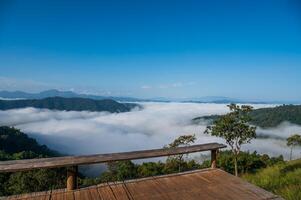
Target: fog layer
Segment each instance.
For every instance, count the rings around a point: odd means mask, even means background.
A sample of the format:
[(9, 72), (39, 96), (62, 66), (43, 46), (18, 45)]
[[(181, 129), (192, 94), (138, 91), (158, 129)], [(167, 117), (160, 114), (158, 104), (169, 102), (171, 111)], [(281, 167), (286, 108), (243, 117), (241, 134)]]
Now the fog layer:
[[(179, 135), (188, 134), (196, 134), (198, 139), (197, 143), (218, 142), (224, 142), (222, 139), (202, 134), (207, 125), (195, 125), (190, 122), (195, 117), (214, 114), (223, 114), (229, 111), (227, 106), (223, 104), (172, 103), (142, 103), (144, 109), (123, 113), (90, 112), (58, 111), (31, 108), (0, 111), (0, 121), (1, 125), (15, 126), (32, 137), (36, 138), (39, 142), (63, 153), (80, 155), (81, 154), (88, 154), (114, 152), (156, 148), (160, 148), (169, 143)], [(301, 133), (301, 127), (287, 123), (283, 123), (278, 127), (271, 129), (264, 129), (258, 128), (257, 133), (262, 137), (245, 146), (244, 150), (256, 151), (260, 153), (266, 153), (274, 156), (282, 154), (287, 158), (290, 150), (286, 147), (285, 138), (294, 133)], [(275, 105), (260, 105), (252, 105), (256, 108), (265, 107), (270, 107)], [(294, 154), (300, 154), (300, 150)]]

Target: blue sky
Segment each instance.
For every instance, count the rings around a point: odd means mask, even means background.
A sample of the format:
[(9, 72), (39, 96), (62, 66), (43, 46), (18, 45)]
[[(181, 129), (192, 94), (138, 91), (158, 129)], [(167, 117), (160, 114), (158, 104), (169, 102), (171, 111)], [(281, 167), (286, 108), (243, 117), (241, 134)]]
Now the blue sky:
[(36, 91), (53, 88), (108, 95), (147, 97), (175, 97), (180, 98), (210, 96), (226, 96), (236, 98), (259, 100), (301, 100), (301, 4), (298, 0), (208, 1), (175, 0), (131, 1), (120, 0), (104, 1), (16, 1), (2, 0), (0, 4), (0, 89), (15, 90)]

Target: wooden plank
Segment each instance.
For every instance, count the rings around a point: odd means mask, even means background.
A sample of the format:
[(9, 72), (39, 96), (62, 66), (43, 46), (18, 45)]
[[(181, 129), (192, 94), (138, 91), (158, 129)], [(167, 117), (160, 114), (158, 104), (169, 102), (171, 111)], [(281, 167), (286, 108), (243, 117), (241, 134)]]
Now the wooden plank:
[(216, 143), (210, 143), (206, 144), (193, 145), (188, 147), (167, 148), (149, 150), (126, 152), (121, 153), (101, 154), (82, 156), (76, 156), (56, 157), (52, 158), (30, 159), (25, 160), (5, 161), (0, 161), (0, 172), (12, 172), (30, 170), (40, 168), (52, 168), (72, 166), (90, 164), (103, 163), (115, 161), (129, 160), (150, 158), (174, 155), (213, 150), (227, 147), (225, 145)]
[[(238, 200), (244, 199), (253, 200), (263, 200), (274, 199), (281, 200), (281, 198), (273, 194), (262, 189), (228, 173), (218, 169), (206, 169), (167, 175), (158, 176), (113, 183), (108, 183), (86, 188), (79, 189), (74, 191), (74, 198), (68, 196), (67, 194), (73, 194), (73, 191), (59, 190), (52, 191), (51, 200), (83, 200), (87, 199), (104, 200), (184, 200), (196, 200), (200, 199), (213, 200), (229, 200), (227, 199)], [(40, 200), (44, 199), (42, 193), (33, 193), (31, 194), (13, 196), (16, 198), (7, 198), (10, 199), (21, 199)], [(46, 192), (44, 197), (48, 194)]]
[(156, 183), (153, 178), (148, 178), (141, 181), (125, 182), (125, 184), (133, 199), (137, 199), (154, 200), (158, 199), (165, 200), (170, 199), (170, 198), (161, 186)]
[(98, 191), (100, 195), (101, 198), (107, 200), (117, 200), (114, 193), (113, 192), (111, 188), (107, 183), (106, 185), (102, 185), (98, 187)]
[(121, 183), (117, 184), (111, 184), (109, 185), (111, 188), (116, 198), (116, 199), (121, 200), (130, 200), (132, 199), (123, 186), (123, 184)]
[(87, 200), (92, 199), (92, 197), (90, 193), (88, 188), (83, 188), (85, 189), (78, 190), (74, 192), (74, 199), (77, 200)]
[(66, 197), (64, 192), (58, 192), (56, 193), (52, 193), (51, 196), (51, 200), (66, 200)]
[(93, 187), (89, 187), (89, 191), (91, 196), (93, 200), (105, 200), (103, 199), (102, 199), (98, 191), (96, 186), (91, 186)]
[(75, 199), (74, 195), (74, 191), (69, 191), (65, 192), (65, 199), (68, 200), (74, 200)]
[(50, 191), (42, 191), (44, 192), (39, 192), (24, 194), (10, 196), (5, 199), (14, 200), (18, 200), (16, 199), (20, 200), (22, 199), (23, 200), (27, 199), (40, 200), (48, 200), (50, 197)]

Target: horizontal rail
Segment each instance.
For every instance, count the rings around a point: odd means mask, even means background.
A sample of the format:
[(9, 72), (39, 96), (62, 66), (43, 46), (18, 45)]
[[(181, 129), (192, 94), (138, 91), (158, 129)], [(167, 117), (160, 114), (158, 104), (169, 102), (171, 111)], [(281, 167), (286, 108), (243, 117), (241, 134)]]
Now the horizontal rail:
[(202, 144), (194, 145), (186, 147), (168, 148), (148, 150), (127, 152), (117, 153), (77, 156), (54, 157), (50, 158), (30, 159), (25, 160), (3, 161), (0, 162), (0, 172), (13, 172), (31, 170), (33, 169), (50, 168), (67, 167), (74, 166), (91, 164), (104, 163), (116, 161), (130, 160), (150, 158), (168, 156), (174, 155), (191, 153), (204, 151), (217, 150), (221, 148), (225, 148), (226, 146), (222, 144), (216, 143), (209, 143), (207, 144)]

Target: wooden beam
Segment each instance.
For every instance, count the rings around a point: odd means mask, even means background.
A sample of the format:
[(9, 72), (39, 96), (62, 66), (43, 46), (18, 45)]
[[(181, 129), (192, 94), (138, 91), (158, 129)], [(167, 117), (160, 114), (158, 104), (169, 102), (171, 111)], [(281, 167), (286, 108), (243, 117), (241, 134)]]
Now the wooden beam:
[(217, 150), (215, 149), (216, 150), (211, 150), (211, 168), (216, 168), (217, 164), (216, 161), (217, 163)]
[(72, 190), (77, 189), (77, 179), (78, 167), (76, 166), (71, 166), (73, 167), (68, 167), (67, 170), (67, 189), (68, 191)]
[(91, 164), (111, 162), (115, 161), (130, 160), (150, 158), (167, 156), (174, 155), (191, 153), (205, 151), (217, 150), (221, 148), (225, 148), (226, 146), (222, 144), (216, 143), (210, 143), (206, 144), (202, 144), (194, 145), (186, 147), (168, 148), (148, 150), (127, 152), (120, 153), (102, 154), (91, 155), (81, 156), (75, 156), (55, 157), (51, 158), (31, 159), (24, 160), (4, 161), (0, 161), (0, 172), (10, 172), (23, 171), (35, 169), (46, 168), (53, 168), (74, 166)]

